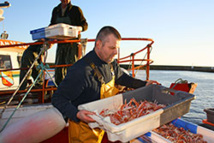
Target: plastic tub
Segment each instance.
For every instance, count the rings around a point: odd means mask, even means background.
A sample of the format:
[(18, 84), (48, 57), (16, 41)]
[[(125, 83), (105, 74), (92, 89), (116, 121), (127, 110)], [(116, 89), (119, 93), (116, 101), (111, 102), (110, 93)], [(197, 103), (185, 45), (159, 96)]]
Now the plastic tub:
[[(159, 85), (152, 85), (144, 87), (138, 89), (121, 94), (111, 97), (81, 105), (77, 108), (82, 111), (83, 109), (91, 111), (97, 111), (98, 113), (103, 109), (118, 109), (121, 105), (125, 103), (125, 99), (128, 102), (134, 97), (136, 101), (145, 100), (153, 102), (155, 101), (159, 103), (159, 104), (163, 104), (167, 105), (167, 106), (154, 112), (144, 116), (142, 116), (126, 123), (118, 125), (113, 124), (108, 122), (104, 119), (97, 116), (92, 116), (96, 121), (95, 123), (91, 123), (88, 125), (92, 128), (98, 127), (105, 130), (107, 133), (109, 141), (115, 141), (119, 140), (120, 141), (125, 142), (129, 141), (146, 133), (149, 131), (154, 129), (175, 119), (189, 112), (190, 104), (193, 99), (195, 99), (195, 96), (186, 92), (173, 90)], [(169, 94), (173, 91), (174, 95)]]

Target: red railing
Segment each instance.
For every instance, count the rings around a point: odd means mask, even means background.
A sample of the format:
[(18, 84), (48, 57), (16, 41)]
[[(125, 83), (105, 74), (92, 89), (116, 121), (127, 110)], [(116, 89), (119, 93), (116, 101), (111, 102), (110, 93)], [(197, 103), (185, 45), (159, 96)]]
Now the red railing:
[[(132, 69), (131, 67), (132, 75), (134, 78), (135, 76), (135, 70), (140, 68), (146, 66), (146, 80), (149, 80), (149, 73), (150, 67), (149, 65), (153, 62), (150, 58), (150, 51), (151, 53), (150, 49), (152, 45), (155, 42), (152, 39), (148, 38), (122, 38), (122, 40), (130, 40), (134, 41), (132, 40), (139, 41), (148, 41), (152, 42), (150, 43), (144, 48), (134, 53), (132, 53), (132, 54), (122, 58), (120, 58), (120, 52), (118, 52), (118, 63), (121, 64), (119, 63), (131, 62), (132, 64)], [(147, 50), (147, 58), (145, 59), (135, 59), (135, 56), (139, 53), (145, 51), (143, 50)], [(137, 66), (136, 68), (135, 65), (135, 61), (146, 61), (146, 64)], [(131, 56), (131, 61), (130, 59)], [(127, 60), (124, 59), (129, 59)]]
[[(146, 38), (122, 38), (122, 41), (148, 41), (150, 42), (147, 46), (140, 50), (127, 56), (120, 58), (120, 50), (119, 48), (118, 55), (118, 64), (131, 62), (132, 69), (131, 67), (132, 75), (134, 78), (135, 74), (135, 70), (140, 68), (142, 67), (146, 67), (146, 80), (149, 80), (149, 75), (150, 65), (153, 61), (150, 59), (151, 47), (154, 42), (152, 39)], [(54, 90), (55, 92), (56, 88), (57, 87), (48, 87), (47, 89), (47, 82), (45, 82), (42, 89), (32, 89), (31, 92), (42, 92), (42, 93), (39, 97), (39, 102), (43, 103), (45, 102), (44, 98), (45, 92)], [(32, 43), (27, 43), (8, 45), (4, 45), (0, 46), (0, 49), (3, 48), (21, 46), (26, 46), (31, 45), (44, 44), (44, 42), (36, 42)], [(61, 43), (66, 43), (79, 42), (82, 40), (65, 40), (61, 41), (44, 41), (47, 42), (50, 44)], [(146, 50), (147, 52), (146, 59), (135, 59), (135, 56), (141, 52)], [(27, 68), (21, 68), (23, 69), (17, 68), (15, 69), (10, 69), (0, 70), (0, 72), (4, 71), (21, 70), (27, 70)], [(50, 66), (50, 68), (72, 66), (72, 64), (68, 64), (70, 65), (56, 65)], [(147, 64), (140, 65), (135, 67), (135, 62), (139, 62), (140, 61), (145, 61), (146, 63)], [(79, 60), (82, 56), (82, 48), (83, 47), (79, 46), (79, 51), (78, 56)], [(14, 92), (12, 91), (7, 91), (1, 92), (0, 90), (0, 95), (8, 94), (12, 94)], [(94, 39), (87, 39), (87, 42), (93, 42), (96, 40)], [(25, 90), (21, 90), (17, 92), (19, 93), (23, 93), (27, 91)], [(44, 63), (45, 65), (45, 62)], [(44, 74), (45, 76), (45, 73)]]

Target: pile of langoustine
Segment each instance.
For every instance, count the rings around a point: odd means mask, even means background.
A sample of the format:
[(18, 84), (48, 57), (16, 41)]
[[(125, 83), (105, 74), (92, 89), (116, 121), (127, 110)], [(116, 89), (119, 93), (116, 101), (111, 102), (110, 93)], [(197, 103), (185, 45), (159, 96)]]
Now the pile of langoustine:
[(156, 102), (150, 102), (146, 100), (138, 102), (133, 98), (127, 103), (125, 99), (125, 103), (122, 105), (121, 105), (119, 109), (115, 111), (107, 109), (103, 109), (99, 114), (100, 115), (104, 117), (105, 117), (109, 116), (110, 118), (111, 123), (116, 124), (114, 125), (118, 125), (124, 123), (125, 123), (134, 119), (151, 113), (159, 109), (166, 107), (167, 106), (163, 104), (159, 104)]
[(177, 127), (171, 123), (169, 123), (164, 125), (163, 125), (158, 128), (153, 130), (153, 131), (167, 139), (173, 142), (174, 143), (206, 143), (208, 142), (204, 141), (203, 136), (200, 134), (196, 134), (192, 133), (188, 130), (185, 130), (185, 129), (181, 127)]

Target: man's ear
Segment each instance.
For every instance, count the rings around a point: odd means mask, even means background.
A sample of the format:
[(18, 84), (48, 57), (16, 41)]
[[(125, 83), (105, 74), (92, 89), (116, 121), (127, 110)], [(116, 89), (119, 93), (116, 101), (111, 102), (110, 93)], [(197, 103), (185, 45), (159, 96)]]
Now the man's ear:
[(101, 40), (97, 40), (96, 45), (96, 46), (99, 50), (102, 46), (102, 41)]

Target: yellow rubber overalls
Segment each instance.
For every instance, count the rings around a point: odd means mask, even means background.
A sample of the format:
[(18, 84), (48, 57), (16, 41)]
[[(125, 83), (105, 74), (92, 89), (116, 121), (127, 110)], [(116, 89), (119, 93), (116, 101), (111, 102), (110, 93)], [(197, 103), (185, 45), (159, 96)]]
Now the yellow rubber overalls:
[[(85, 123), (81, 121), (79, 123), (75, 122), (69, 120), (69, 143), (101, 143), (104, 134), (104, 130), (98, 129), (100, 128), (92, 129), (90, 128), (87, 123)], [(90, 62), (90, 66), (94, 69), (95, 73), (95, 77), (96, 75), (101, 83), (100, 95), (100, 99), (113, 96), (117, 94), (119, 90), (114, 86), (115, 84), (115, 77), (112, 65), (111, 64), (112, 79), (111, 81), (105, 84), (103, 77), (99, 71), (92, 62), (91, 64)]]

